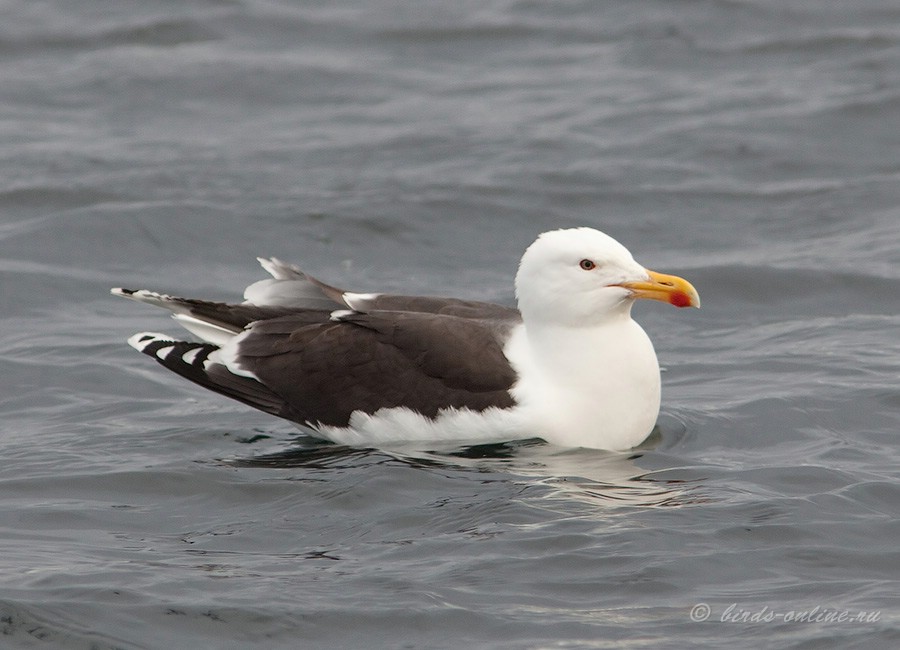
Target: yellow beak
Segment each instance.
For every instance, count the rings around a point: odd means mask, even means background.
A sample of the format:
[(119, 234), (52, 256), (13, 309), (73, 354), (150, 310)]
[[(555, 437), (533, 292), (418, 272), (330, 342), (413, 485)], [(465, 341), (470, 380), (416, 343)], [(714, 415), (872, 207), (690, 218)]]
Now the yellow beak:
[(663, 301), (678, 307), (700, 307), (700, 298), (698, 293), (691, 283), (680, 277), (672, 275), (667, 275), (648, 270), (650, 281), (628, 282), (617, 285), (630, 290), (635, 298), (642, 298)]

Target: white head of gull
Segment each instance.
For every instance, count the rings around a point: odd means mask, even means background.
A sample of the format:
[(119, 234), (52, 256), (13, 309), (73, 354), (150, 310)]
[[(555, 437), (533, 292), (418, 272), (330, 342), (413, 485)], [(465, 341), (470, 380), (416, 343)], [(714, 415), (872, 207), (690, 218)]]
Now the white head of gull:
[(660, 404), (660, 372), (654, 347), (643, 329), (630, 317), (634, 300), (641, 298), (663, 300), (679, 306), (700, 306), (697, 291), (682, 278), (651, 272), (636, 262), (625, 246), (603, 233), (589, 227), (545, 232), (524, 252), (516, 279), (516, 294), (524, 325), (507, 350), (521, 378), (512, 391), (517, 400), (544, 432), (543, 437), (557, 444), (619, 450), (630, 449), (646, 439), (655, 424)]
[(454, 299), (350, 292), (326, 284), (277, 259), (259, 260), (273, 278), (250, 285), (241, 304), (229, 304), (174, 297), (145, 290), (113, 289), (114, 294), (168, 309), (179, 323), (205, 341), (194, 343), (147, 331), (132, 336), (129, 343), (170, 370), (202, 386), (314, 430), (320, 436), (346, 444), (382, 445), (411, 440), (484, 442), (539, 437), (558, 445), (626, 451), (643, 441), (653, 429), (660, 406), (660, 374), (652, 343), (630, 314), (635, 299), (661, 300), (680, 307), (699, 306), (699, 294), (686, 280), (649, 271), (635, 261), (627, 249), (606, 234), (586, 227), (543, 233), (523, 254), (515, 282), (519, 310), (492, 304)]

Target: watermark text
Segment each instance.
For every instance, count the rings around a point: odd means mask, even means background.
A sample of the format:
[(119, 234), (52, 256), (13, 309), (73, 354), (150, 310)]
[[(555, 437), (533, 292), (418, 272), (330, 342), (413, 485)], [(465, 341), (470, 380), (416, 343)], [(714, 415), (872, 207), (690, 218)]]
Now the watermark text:
[(806, 608), (778, 611), (765, 605), (757, 608), (744, 608), (735, 603), (722, 606), (721, 611), (713, 611), (713, 607), (705, 603), (698, 603), (691, 608), (689, 615), (693, 622), (702, 622), (710, 620), (726, 623), (745, 623), (752, 624), (781, 622), (785, 623), (844, 624), (869, 624), (878, 622), (881, 617), (881, 611), (868, 611), (831, 608), (818, 605)]

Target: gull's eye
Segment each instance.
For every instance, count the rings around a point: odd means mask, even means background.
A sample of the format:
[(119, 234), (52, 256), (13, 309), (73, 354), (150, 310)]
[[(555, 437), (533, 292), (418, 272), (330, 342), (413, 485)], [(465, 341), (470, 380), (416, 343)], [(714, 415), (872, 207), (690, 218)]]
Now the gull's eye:
[(596, 268), (596, 263), (589, 259), (582, 259), (579, 264), (580, 268), (584, 270), (588, 271), (592, 270)]

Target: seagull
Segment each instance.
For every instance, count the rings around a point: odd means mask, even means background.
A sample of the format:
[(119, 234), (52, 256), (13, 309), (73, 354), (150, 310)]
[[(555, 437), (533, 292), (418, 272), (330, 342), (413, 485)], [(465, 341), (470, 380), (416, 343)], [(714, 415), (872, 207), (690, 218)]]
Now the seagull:
[(196, 384), (312, 430), (316, 436), (347, 445), (374, 446), (423, 441), (499, 442), (538, 437), (554, 445), (625, 451), (643, 442), (654, 428), (660, 408), (660, 370), (652, 342), (630, 313), (636, 299), (663, 301), (678, 307), (700, 307), (699, 293), (685, 278), (653, 272), (639, 264), (622, 244), (598, 230), (584, 227), (544, 232), (524, 252), (514, 281), (518, 309), (490, 303), (452, 298), (351, 292), (331, 286), (276, 258), (258, 259), (272, 277), (247, 286), (243, 302), (234, 304), (176, 297), (146, 290), (112, 289), (112, 294), (167, 309), (178, 323), (201, 340), (189, 341), (154, 332), (140, 332), (127, 340), (131, 346)]

